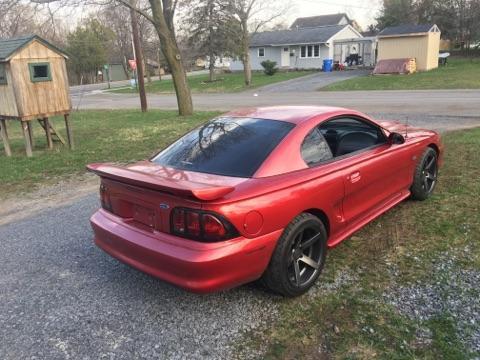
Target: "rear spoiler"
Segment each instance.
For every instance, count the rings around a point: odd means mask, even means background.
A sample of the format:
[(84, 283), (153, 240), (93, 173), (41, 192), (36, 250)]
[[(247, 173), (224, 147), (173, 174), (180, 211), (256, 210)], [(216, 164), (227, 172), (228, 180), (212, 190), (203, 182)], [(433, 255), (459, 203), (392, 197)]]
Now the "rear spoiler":
[(184, 197), (192, 197), (201, 200), (213, 200), (221, 198), (236, 189), (231, 186), (218, 186), (185, 180), (181, 180), (171, 179), (126, 168), (109, 164), (96, 163), (87, 165), (87, 170), (96, 174), (103, 178), (106, 178), (154, 190), (162, 191), (175, 194)]

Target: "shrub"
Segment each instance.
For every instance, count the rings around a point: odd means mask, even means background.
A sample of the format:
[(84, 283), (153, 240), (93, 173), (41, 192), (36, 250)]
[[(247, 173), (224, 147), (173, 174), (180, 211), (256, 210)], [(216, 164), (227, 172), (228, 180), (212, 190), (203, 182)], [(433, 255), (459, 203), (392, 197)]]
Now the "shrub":
[(269, 76), (271, 76), (275, 74), (278, 70), (279, 69), (275, 66), (278, 64), (274, 61), (266, 60), (262, 62), (261, 61), (261, 65), (264, 69), (264, 73)]

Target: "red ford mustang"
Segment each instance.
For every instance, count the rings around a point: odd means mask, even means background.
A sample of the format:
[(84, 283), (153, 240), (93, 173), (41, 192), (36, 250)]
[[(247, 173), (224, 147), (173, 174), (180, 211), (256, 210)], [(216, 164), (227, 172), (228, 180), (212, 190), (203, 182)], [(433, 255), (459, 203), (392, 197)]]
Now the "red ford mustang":
[(91, 218), (96, 244), (110, 255), (142, 271), (195, 292), (210, 292), (230, 288), (259, 279), (270, 289), (286, 296), (300, 295), (309, 289), (319, 276), (324, 264), (327, 249), (336, 245), (369, 222), (408, 197), (424, 201), (435, 187), (443, 150), (438, 133), (404, 126), (396, 122), (376, 121), (354, 110), (326, 107), (289, 107), (285, 106), (239, 110), (215, 118), (187, 134), (149, 160), (126, 166), (106, 164), (91, 164), (87, 168), (101, 177), (100, 194), (102, 207)]

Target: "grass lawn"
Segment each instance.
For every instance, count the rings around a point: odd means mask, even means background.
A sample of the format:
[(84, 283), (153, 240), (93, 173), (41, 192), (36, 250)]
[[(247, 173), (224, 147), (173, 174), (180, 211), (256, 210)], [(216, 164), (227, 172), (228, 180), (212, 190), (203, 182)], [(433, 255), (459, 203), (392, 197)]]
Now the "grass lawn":
[[(119, 111), (85, 111), (73, 113), (71, 117), (72, 121), (76, 149), (70, 152), (68, 148), (55, 143), (54, 150), (46, 150), (46, 142), (43, 130), (38, 123), (34, 123), (36, 145), (33, 158), (27, 158), (24, 151), (24, 144), (19, 122), (7, 121), (13, 156), (8, 159), (4, 154), (3, 145), (0, 140), (0, 181), (2, 185), (1, 198), (8, 194), (18, 191), (32, 188), (39, 184), (55, 182), (62, 178), (69, 177), (84, 173), (86, 164), (92, 162), (113, 161), (124, 162), (143, 159), (147, 158), (187, 131), (217, 114), (212, 112), (202, 112), (190, 117), (179, 117), (175, 111), (158, 111), (152, 110), (144, 114), (136, 110), (123, 110)], [(59, 118), (53, 118), (53, 122), (58, 128), (61, 134), (66, 138), (63, 120)]]
[[(312, 74), (312, 71), (303, 71), (279, 72), (272, 76), (267, 76), (262, 72), (256, 71), (252, 73), (252, 86), (246, 87), (244, 83), (244, 77), (243, 72), (237, 72), (221, 74), (217, 75), (217, 81), (213, 82), (208, 82), (208, 74), (188, 76), (188, 80), (192, 93), (212, 93), (235, 92), (251, 89), (274, 83)], [(174, 89), (172, 80), (166, 79), (167, 80), (155, 81), (151, 83), (146, 83), (146, 91), (149, 93), (173, 93)], [(110, 91), (117, 93), (134, 93), (138, 90), (130, 88), (124, 88)]]
[[(448, 312), (449, 306), (431, 319), (418, 320), (402, 315), (383, 298), (392, 286), (416, 286), (423, 283), (443, 284), (447, 287), (455, 286), (448, 273), (443, 279), (437, 269), (452, 259), (456, 271), (480, 271), (480, 163), (477, 158), (480, 147), (480, 128), (472, 130), (448, 133), (443, 137), (446, 148), (445, 166), (441, 169), (438, 185), (433, 196), (425, 202), (405, 201), (329, 252), (325, 269), (320, 279), (322, 284), (311, 295), (295, 299), (279, 299), (280, 313), (273, 325), (256, 333), (247, 334), (247, 340), (239, 348), (240, 352), (266, 348), (266, 359), (415, 359), (459, 359), (476, 358), (480, 353), (473, 354), (460, 342), (456, 319)], [(419, 341), (421, 331), (428, 333), (428, 341)], [(478, 299), (480, 292), (478, 287), (471, 296)], [(466, 292), (473, 290), (467, 287)]]
[(448, 66), (438, 68), (427, 72), (420, 72), (409, 75), (371, 75), (347, 80), (326, 86), (319, 90), (326, 91), (372, 90), (410, 90), (433, 89), (476, 89), (480, 88), (480, 59), (476, 58), (471, 59), (453, 58), (449, 59)]

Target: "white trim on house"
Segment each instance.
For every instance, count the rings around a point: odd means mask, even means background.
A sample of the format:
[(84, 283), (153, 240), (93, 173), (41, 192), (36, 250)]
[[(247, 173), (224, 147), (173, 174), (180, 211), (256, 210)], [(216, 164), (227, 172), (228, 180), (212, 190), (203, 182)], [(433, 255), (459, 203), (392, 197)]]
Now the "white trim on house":
[[(259, 47), (257, 50), (257, 57), (265, 57), (265, 48), (263, 47)], [(260, 50), (262, 50), (262, 55), (260, 55)]]

